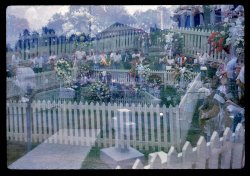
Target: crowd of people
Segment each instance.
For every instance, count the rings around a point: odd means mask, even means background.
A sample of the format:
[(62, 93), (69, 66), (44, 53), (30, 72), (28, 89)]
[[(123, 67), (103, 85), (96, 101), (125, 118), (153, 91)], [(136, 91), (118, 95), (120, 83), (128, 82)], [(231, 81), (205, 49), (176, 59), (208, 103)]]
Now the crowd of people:
[(201, 89), (207, 88), (208, 92), (205, 97), (201, 98), (202, 100), (201, 106), (199, 107), (200, 117), (201, 126), (205, 135), (208, 139), (211, 137), (213, 130), (217, 131), (221, 134), (226, 127), (230, 127), (233, 133), (238, 123), (242, 123), (244, 125), (245, 118), (244, 117), (245, 112), (244, 93), (245, 88), (244, 71), (244, 61), (236, 57), (234, 53), (232, 53), (227, 55), (227, 62), (221, 63), (213, 61), (208, 61), (204, 63), (208, 68), (211, 73), (207, 73), (205, 79), (203, 79), (203, 86)]

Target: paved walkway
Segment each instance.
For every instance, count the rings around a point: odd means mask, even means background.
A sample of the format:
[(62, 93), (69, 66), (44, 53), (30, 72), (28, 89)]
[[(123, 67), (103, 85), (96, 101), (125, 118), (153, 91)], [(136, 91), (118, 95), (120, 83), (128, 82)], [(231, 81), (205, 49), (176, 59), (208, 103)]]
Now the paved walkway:
[(62, 132), (62, 130), (59, 131), (59, 132), (52, 136), (47, 140), (43, 143), (39, 145), (31, 151), (7, 167), (10, 169), (80, 169), (82, 164), (82, 163), (88, 154), (91, 148), (91, 146), (76, 145), (68, 144), (48, 143), (47, 141), (51, 138), (53, 138)]

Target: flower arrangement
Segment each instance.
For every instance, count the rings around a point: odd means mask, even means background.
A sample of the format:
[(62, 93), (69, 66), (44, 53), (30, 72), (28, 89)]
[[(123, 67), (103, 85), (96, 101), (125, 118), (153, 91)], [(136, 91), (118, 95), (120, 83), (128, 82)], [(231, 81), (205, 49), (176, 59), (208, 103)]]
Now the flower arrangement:
[(73, 69), (71, 64), (67, 61), (62, 58), (62, 59), (57, 60), (55, 64), (55, 68), (56, 74), (60, 80), (63, 80), (66, 84), (70, 84), (72, 80), (72, 73)]
[(211, 34), (208, 39), (208, 44), (211, 44), (214, 49), (217, 53), (222, 52), (223, 48), (225, 51), (225, 52), (229, 53), (229, 51), (228, 46), (226, 42), (226, 38), (228, 37), (228, 32), (222, 31), (220, 32), (215, 32), (211, 33)]
[(156, 74), (153, 74), (148, 77), (148, 82), (151, 83), (161, 84), (162, 82), (161, 77), (160, 76)]
[(136, 66), (136, 70), (138, 73), (138, 75), (140, 75), (144, 78), (146, 79), (144, 80), (148, 80), (148, 78), (150, 74), (150, 68), (149, 70), (148, 65), (145, 65), (139, 64)]
[(230, 23), (226, 22), (229, 20), (225, 20), (224, 26), (224, 30), (220, 32), (212, 32), (208, 39), (208, 44), (211, 44), (213, 48), (217, 53), (222, 52), (222, 50), (229, 54), (230, 52), (230, 47), (233, 46), (236, 50), (236, 54), (238, 55), (242, 55), (240, 54), (244, 53), (244, 28), (243, 21), (237, 19), (236, 22)]
[(193, 72), (189, 71), (190, 70), (185, 70), (184, 74), (183, 72), (184, 78), (184, 80), (188, 82), (191, 82), (193, 78)]
[(88, 74), (92, 73), (92, 70), (89, 64), (85, 64), (83, 63), (81, 64), (80, 65), (78, 71), (79, 71), (79, 75), (84, 74)]
[(236, 24), (231, 24), (231, 27), (229, 29), (229, 37), (227, 39), (227, 44), (230, 43), (232, 43), (234, 48), (236, 48), (236, 53), (238, 56), (242, 56), (240, 55), (244, 54), (244, 26), (243, 22), (238, 19), (237, 19), (235, 23)]
[(186, 69), (183, 70), (185, 71), (179, 70), (181, 69), (176, 69), (174, 78), (175, 78), (176, 81), (180, 81), (181, 76), (183, 73), (183, 77), (184, 81), (189, 82), (191, 82), (193, 78), (193, 72), (190, 71)]
[(105, 58), (105, 57), (101, 55), (100, 58), (101, 56), (100, 63), (101, 65), (106, 66), (110, 66), (111, 64), (111, 59), (109, 58)]
[(106, 100), (111, 97), (111, 94), (108, 86), (105, 84), (99, 81), (95, 82), (94, 82), (90, 85), (89, 86), (87, 90), (88, 94), (86, 96), (87, 99), (95, 101), (102, 101)]

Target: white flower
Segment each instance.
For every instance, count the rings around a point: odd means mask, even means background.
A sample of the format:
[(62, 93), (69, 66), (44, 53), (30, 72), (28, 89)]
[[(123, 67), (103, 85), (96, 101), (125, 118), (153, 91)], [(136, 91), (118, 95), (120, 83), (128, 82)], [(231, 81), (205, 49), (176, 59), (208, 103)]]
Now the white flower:
[(223, 31), (219, 32), (223, 35), (225, 35), (225, 32)]
[(224, 20), (225, 23), (226, 21), (226, 24), (229, 20), (229, 18), (227, 16)]
[(231, 38), (227, 38), (226, 41), (226, 45), (229, 45), (231, 42)]

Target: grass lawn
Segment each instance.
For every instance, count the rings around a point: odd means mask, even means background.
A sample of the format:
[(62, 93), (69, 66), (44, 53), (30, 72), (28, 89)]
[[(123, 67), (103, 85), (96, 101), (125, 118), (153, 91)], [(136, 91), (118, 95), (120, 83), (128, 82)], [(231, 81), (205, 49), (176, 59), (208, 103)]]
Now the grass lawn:
[(26, 148), (26, 143), (22, 142), (16, 142), (10, 141), (12, 142), (7, 142), (7, 164), (8, 166), (14, 162), (18, 159), (26, 154), (27, 146)]
[[(25, 155), (27, 152), (27, 143), (23, 142), (12, 141), (8, 141), (7, 144), (7, 164), (8, 166), (14, 162), (18, 159)], [(38, 145), (39, 144), (32, 144), (32, 149)]]
[(199, 126), (199, 110), (198, 112), (199, 105), (197, 105), (194, 113), (191, 125), (187, 135), (186, 140), (190, 142), (193, 147), (195, 147), (198, 141), (200, 136), (203, 135), (202, 131)]
[(100, 159), (100, 149), (102, 148), (96, 147), (92, 147), (92, 148), (87, 156), (83, 162), (82, 165), (81, 169), (109, 169), (111, 168)]

